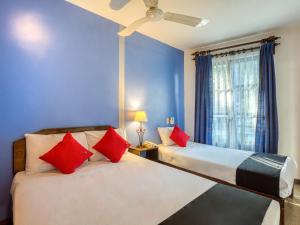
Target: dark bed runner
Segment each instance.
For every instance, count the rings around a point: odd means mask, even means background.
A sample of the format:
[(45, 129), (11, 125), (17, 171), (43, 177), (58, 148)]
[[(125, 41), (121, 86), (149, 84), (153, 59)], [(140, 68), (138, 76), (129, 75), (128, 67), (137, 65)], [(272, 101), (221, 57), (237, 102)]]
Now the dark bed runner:
[(217, 184), (203, 194), (198, 197), (181, 209), (161, 223), (159, 225), (261, 225), (267, 210), (271, 202), (271, 199), (256, 194), (232, 187), (221, 184)]
[(241, 163), (237, 169), (236, 174), (236, 184), (256, 191), (272, 195), (279, 197), (279, 190), (280, 174), (287, 157), (278, 155), (270, 154), (259, 153), (255, 153), (249, 157)]

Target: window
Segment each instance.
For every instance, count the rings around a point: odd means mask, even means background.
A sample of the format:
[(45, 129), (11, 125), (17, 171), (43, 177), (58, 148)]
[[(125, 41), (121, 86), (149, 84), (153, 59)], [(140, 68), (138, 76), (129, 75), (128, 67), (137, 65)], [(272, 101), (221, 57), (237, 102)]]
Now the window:
[(230, 148), (234, 148), (248, 150), (254, 150), (256, 122), (258, 98), (259, 78), (259, 52), (252, 52), (250, 53), (239, 54), (232, 56), (218, 57), (214, 57), (212, 62), (213, 64), (213, 113), (212, 136), (212, 143), (217, 146)]

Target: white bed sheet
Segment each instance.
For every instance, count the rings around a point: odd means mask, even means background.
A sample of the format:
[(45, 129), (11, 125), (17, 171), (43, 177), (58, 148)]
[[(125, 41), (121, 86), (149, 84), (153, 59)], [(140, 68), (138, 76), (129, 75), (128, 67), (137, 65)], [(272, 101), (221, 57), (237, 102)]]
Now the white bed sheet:
[[(65, 175), (55, 171), (30, 175), (26, 175), (22, 172), (17, 174), (14, 179), (11, 191), (13, 198), (14, 225), (101, 225), (154, 225), (160, 223), (201, 194), (213, 186), (215, 182), (141, 158), (130, 153), (126, 153), (120, 163), (112, 163), (104, 161), (92, 162), (78, 169), (76, 173), (69, 175)], [(272, 200), (264, 219), (262, 225), (278, 225), (280, 213), (279, 204)]]
[[(175, 145), (169, 146), (159, 145), (159, 159), (164, 162), (183, 168), (203, 174), (231, 183), (236, 185), (236, 169), (244, 160), (253, 154), (253, 152), (219, 147), (192, 142), (188, 142), (187, 147), (183, 148)], [(288, 156), (280, 175), (280, 181), (279, 194), (281, 198), (285, 198), (291, 195), (297, 167), (296, 162)]]

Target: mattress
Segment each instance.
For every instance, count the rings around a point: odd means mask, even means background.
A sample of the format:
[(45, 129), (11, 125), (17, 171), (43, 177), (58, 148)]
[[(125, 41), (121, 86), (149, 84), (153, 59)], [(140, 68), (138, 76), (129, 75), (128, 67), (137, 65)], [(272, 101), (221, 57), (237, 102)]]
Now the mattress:
[[(232, 184), (236, 184), (236, 171), (239, 165), (246, 159), (253, 154), (253, 152), (224, 148), (192, 142), (188, 142), (187, 147), (183, 148), (175, 145), (169, 146), (159, 145), (159, 159), (164, 162), (186, 169), (212, 177), (225, 181)], [(280, 173), (279, 188), (279, 195), (281, 198), (285, 198), (291, 195), (297, 166), (295, 161), (289, 157), (287, 157), (286, 161)]]
[[(23, 172), (18, 173), (14, 179), (11, 190), (13, 201), (13, 207), (14, 225), (84, 225), (97, 225), (101, 224), (110, 225), (152, 225), (159, 224), (200, 195), (215, 186), (215, 182), (141, 158), (130, 153), (126, 153), (120, 163), (112, 163), (105, 161), (90, 162), (86, 165), (81, 167), (73, 174), (65, 175), (56, 171), (27, 175)], [(280, 210), (278, 202), (272, 200), (263, 218), (262, 225), (279, 225)]]

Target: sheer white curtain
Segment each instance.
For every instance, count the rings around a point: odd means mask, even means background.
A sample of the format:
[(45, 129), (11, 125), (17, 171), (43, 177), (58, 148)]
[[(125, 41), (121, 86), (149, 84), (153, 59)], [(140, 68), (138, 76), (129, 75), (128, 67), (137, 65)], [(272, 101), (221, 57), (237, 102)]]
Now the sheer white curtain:
[(230, 148), (249, 150), (254, 150), (256, 122), (258, 98), (259, 76), (259, 52), (257, 51), (230, 56), (218, 57), (214, 57), (212, 62), (213, 64), (213, 117), (212, 140), (213, 145)]

